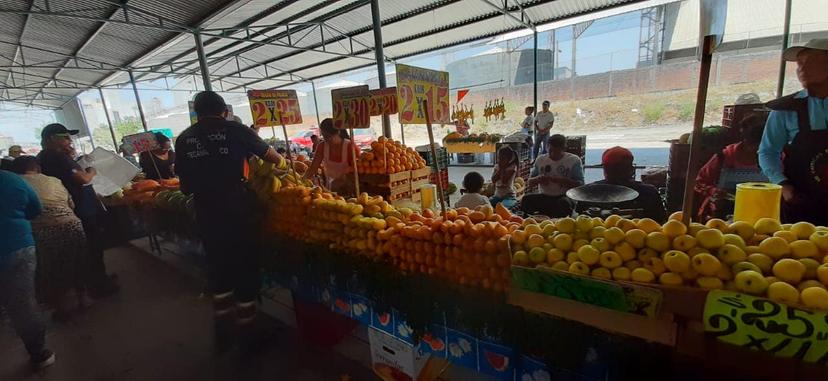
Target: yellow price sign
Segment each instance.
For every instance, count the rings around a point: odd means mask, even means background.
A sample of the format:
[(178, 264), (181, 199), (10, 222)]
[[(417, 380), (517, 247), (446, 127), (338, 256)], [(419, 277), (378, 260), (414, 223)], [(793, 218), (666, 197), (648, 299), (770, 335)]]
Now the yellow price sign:
[(429, 115), (432, 123), (450, 123), (449, 84), (449, 76), (448, 72), (425, 69), (406, 65), (396, 64), (397, 95), (400, 124), (426, 124), (425, 111), (422, 106), (424, 100), (428, 102)]
[(780, 357), (791, 357), (810, 362), (816, 362), (824, 365), (828, 363), (828, 314), (813, 312), (790, 306), (762, 298), (724, 290), (714, 290), (707, 295), (704, 311), (704, 321), (705, 331), (723, 342)]
[(302, 124), (302, 116), (296, 91), (294, 90), (248, 90), (248, 97), (255, 127), (266, 127), (270, 126)]
[(331, 90), (333, 122), (335, 128), (340, 129), (353, 129), (370, 128), (370, 123), (369, 102), (371, 96), (367, 85), (344, 88), (336, 89)]

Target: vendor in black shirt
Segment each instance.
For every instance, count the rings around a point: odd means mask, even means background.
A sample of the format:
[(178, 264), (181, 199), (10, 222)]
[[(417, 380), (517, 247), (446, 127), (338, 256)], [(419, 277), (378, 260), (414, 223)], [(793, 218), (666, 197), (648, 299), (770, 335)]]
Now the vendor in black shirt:
[(243, 171), (244, 163), (250, 155), (255, 155), (269, 162), (278, 163), (282, 158), (272, 147), (268, 146), (253, 130), (237, 122), (225, 120), (226, 107), (223, 98), (214, 92), (207, 91), (196, 94), (194, 101), (194, 108), (199, 121), (188, 128), (177, 138), (175, 146), (177, 154), (175, 166), (184, 193), (194, 195), (197, 223), (207, 256), (209, 289), (213, 296), (217, 347), (222, 350), (230, 341), (234, 323), (238, 326), (244, 345), (246, 340), (255, 340), (256, 333), (251, 325), (256, 315), (255, 301), (260, 287), (257, 236), (254, 205), (255, 197), (244, 184)]
[(161, 132), (154, 133), (159, 148), (149, 151), (140, 153), (139, 161), (142, 171), (146, 174), (146, 178), (154, 180), (174, 178), (174, 166), (176, 158), (175, 152), (171, 150), (172, 146), (170, 139)]
[(44, 127), (41, 133), (41, 144), (43, 149), (38, 155), (42, 174), (58, 178), (67, 189), (75, 205), (75, 212), (82, 222), (90, 253), (91, 263), (89, 283), (91, 287), (90, 294), (95, 297), (102, 297), (117, 291), (118, 287), (111, 277), (107, 275), (103, 258), (103, 243), (106, 239), (103, 231), (102, 216), (104, 209), (93, 188), (91, 182), (98, 172), (93, 168), (82, 168), (74, 159), (75, 152), (71, 136), (77, 134), (79, 130), (70, 130), (61, 124), (55, 123)]
[(635, 176), (634, 157), (631, 151), (625, 148), (616, 146), (608, 149), (602, 154), (602, 164), (604, 172), (604, 180), (594, 182), (598, 184), (608, 184), (624, 186), (632, 189), (638, 192), (639, 196), (634, 200), (616, 205), (615, 206), (621, 209), (639, 209), (642, 211), (639, 217), (644, 218), (650, 218), (660, 223), (665, 222), (667, 217), (666, 211), (660, 195), (658, 191), (654, 186), (640, 182), (635, 180)]

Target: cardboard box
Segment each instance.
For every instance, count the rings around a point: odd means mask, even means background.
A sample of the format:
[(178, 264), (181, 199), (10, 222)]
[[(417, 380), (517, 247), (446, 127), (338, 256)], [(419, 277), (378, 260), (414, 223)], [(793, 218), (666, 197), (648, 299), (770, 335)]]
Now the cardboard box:
[(372, 367), (373, 371), (381, 379), (385, 381), (412, 381), (418, 379), (420, 372), (428, 361), (428, 357), (424, 355), (419, 349), (419, 345), (414, 346), (403, 341), (389, 334), (374, 328), (369, 328), (368, 332), (370, 347)]

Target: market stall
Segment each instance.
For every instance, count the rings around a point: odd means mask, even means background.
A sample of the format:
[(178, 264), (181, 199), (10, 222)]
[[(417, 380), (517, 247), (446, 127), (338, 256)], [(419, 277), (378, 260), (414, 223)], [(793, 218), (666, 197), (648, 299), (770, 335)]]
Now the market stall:
[[(372, 349), (396, 347), (394, 356), (375, 354), (373, 370), (386, 380), (416, 379), (432, 363), (447, 363), (502, 380), (571, 377), (597, 379), (663, 376), (667, 379), (690, 374), (703, 379), (738, 375), (784, 379), (819, 379), (828, 377), (824, 327), (828, 317), (828, 228), (804, 222), (783, 226), (779, 221), (779, 190), (770, 185), (746, 185), (737, 191), (734, 221), (687, 222), (682, 212), (674, 213), (666, 223), (611, 215), (605, 218), (582, 216), (552, 220), (519, 217), (502, 206), (449, 209), (444, 199), (421, 203), (427, 179), (442, 172), (444, 163), (435, 144), (428, 145), (421, 154), (397, 141), (381, 138), (354, 160), (354, 193), (346, 196), (302, 180), (303, 162), (268, 164), (251, 158), (249, 182), (264, 212), (262, 219), (263, 267), (267, 282), (291, 289), (294, 298), (367, 326)], [(154, 213), (155, 229), (168, 231), (195, 226), (179, 219), (188, 216), (188, 198), (162, 184), (139, 182), (126, 197), (137, 200)], [(357, 89), (335, 98), (344, 117), (339, 128), (360, 128), (363, 92)], [(401, 104), (399, 110), (411, 125), (440, 119), (436, 104)], [(399, 92), (415, 91), (403, 80), (398, 80)], [(433, 82), (420, 89), (436, 89)], [(322, 323), (326, 314), (313, 316)], [(418, 73), (420, 80), (433, 74)]]

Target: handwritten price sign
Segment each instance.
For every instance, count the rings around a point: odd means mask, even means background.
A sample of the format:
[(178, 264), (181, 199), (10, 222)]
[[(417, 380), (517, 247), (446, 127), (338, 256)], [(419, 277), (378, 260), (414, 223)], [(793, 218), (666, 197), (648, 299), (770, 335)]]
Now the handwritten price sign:
[(331, 90), (333, 118), (334, 127), (338, 129), (357, 129), (370, 127), (370, 117), (369, 108), (370, 94), (367, 85), (344, 88)]
[(709, 293), (706, 300), (704, 315), (705, 330), (715, 336), (720, 341), (780, 357), (792, 357), (809, 362), (828, 364), (828, 316), (824, 313), (816, 313), (777, 303), (771, 300), (723, 290), (716, 290)]
[(148, 151), (159, 148), (155, 135), (151, 132), (137, 133), (139, 134), (128, 135), (123, 137), (124, 147), (129, 154), (135, 154)]
[(302, 116), (296, 91), (294, 90), (248, 90), (248, 97), (255, 126), (260, 127), (300, 124), (302, 123)]
[(426, 124), (426, 119), (422, 104), (423, 100), (427, 101), (430, 119), (434, 123), (446, 123), (450, 122), (449, 95), (449, 77), (448, 72), (437, 71), (399, 64), (396, 67), (399, 119), (401, 124)]
[(369, 114), (372, 116), (389, 115), (396, 114), (398, 110), (397, 91), (397, 87), (393, 87), (389, 88), (370, 90), (370, 97), (368, 105), (369, 109)]
[(650, 317), (657, 317), (663, 296), (661, 291), (652, 288), (613, 282), (608, 282), (596, 279), (553, 270), (546, 270), (532, 269), (513, 265), (512, 270), (513, 284), (522, 289), (545, 294), (557, 297), (628, 313)]

